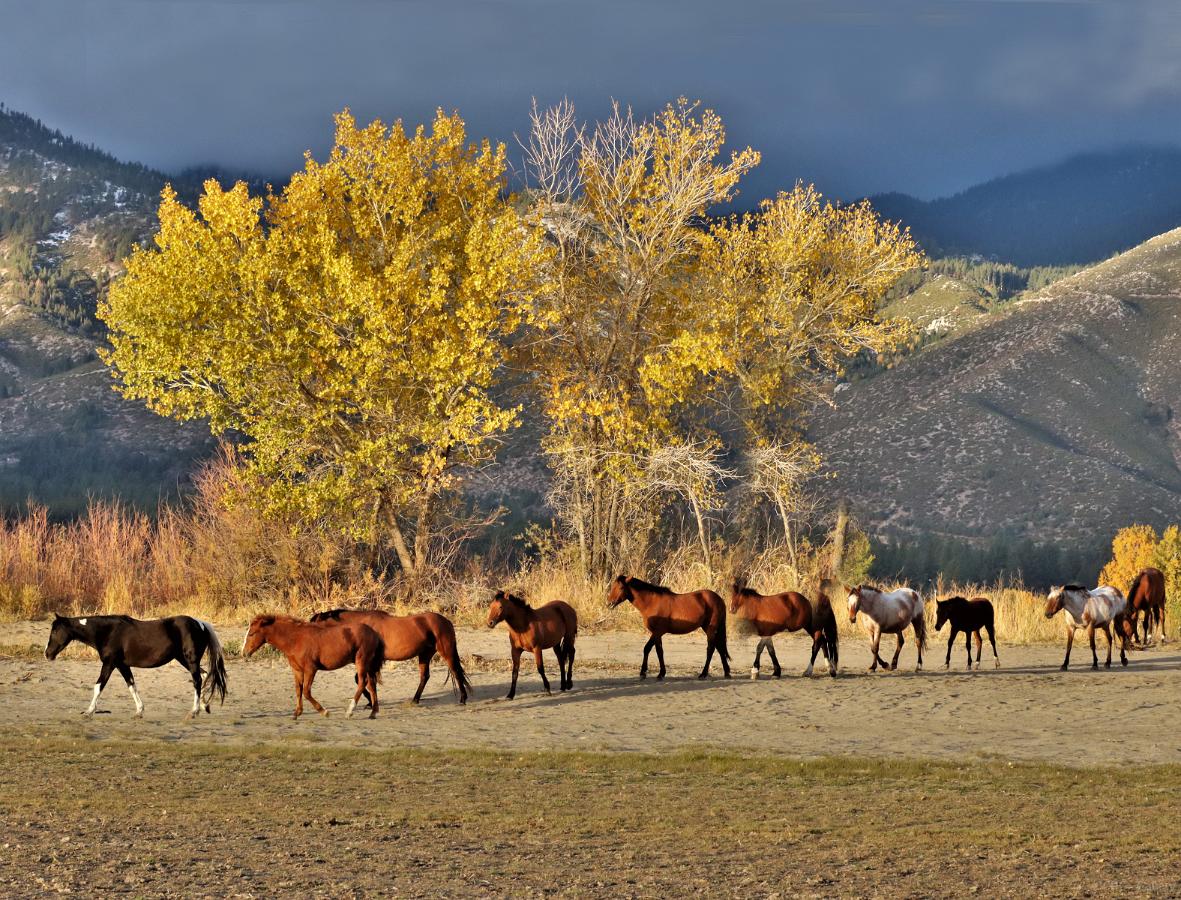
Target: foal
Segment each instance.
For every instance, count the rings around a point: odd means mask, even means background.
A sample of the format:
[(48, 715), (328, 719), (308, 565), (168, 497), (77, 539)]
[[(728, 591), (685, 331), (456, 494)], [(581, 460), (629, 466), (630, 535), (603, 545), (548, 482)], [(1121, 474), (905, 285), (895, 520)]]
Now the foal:
[(662, 639), (665, 634), (688, 634), (701, 627), (707, 638), (707, 650), (704, 668), (698, 677), (704, 680), (708, 675), (711, 661), (716, 649), (722, 664), (725, 678), (730, 678), (729, 654), (726, 642), (726, 609), (721, 597), (712, 590), (700, 590), (692, 593), (676, 594), (666, 587), (655, 585), (619, 574), (612, 584), (607, 600), (609, 607), (613, 608), (629, 600), (642, 615), (645, 625), (651, 636), (645, 647), (640, 677), (646, 679), (650, 650), (656, 649), (660, 668), (657, 678), (664, 679), (666, 671), (663, 653)]
[(572, 689), (572, 670), (575, 653), (575, 640), (577, 633), (577, 612), (565, 601), (553, 601), (535, 609), (520, 598), (503, 590), (496, 593), (489, 609), (487, 624), (492, 629), (501, 621), (505, 622), (509, 631), (512, 666), (512, 679), (507, 699), (512, 700), (515, 696), (522, 653), (526, 651), (532, 652), (546, 693), (551, 694), (543, 663), (543, 650), (553, 648), (560, 670), (560, 691)]
[[(76, 640), (96, 650), (102, 663), (90, 704), (82, 715), (91, 716), (95, 713), (100, 695), (113, 671), (118, 671), (124, 679), (135, 704), (137, 718), (142, 718), (144, 707), (135, 683), (131, 668), (157, 668), (175, 660), (190, 672), (193, 688), (193, 705), (188, 717), (197, 716), (202, 708), (209, 714), (211, 699), (215, 693), (223, 703), (226, 692), (226, 674), (222, 647), (211, 624), (186, 616), (180, 616), (144, 621), (121, 615), (107, 616), (65, 617), (55, 615), (45, 652), (46, 659), (53, 660), (70, 643)], [(201, 659), (209, 655), (209, 673), (202, 682)]]
[(368, 690), (373, 702), (370, 719), (374, 718), (378, 711), (377, 684), (384, 659), (384, 649), (380, 636), (369, 626), (362, 624), (354, 625), (331, 622), (309, 623), (292, 617), (279, 615), (258, 615), (250, 624), (243, 644), (242, 655), (247, 658), (266, 642), (284, 654), (292, 670), (296, 691), (296, 705), (293, 718), (298, 719), (302, 713), (304, 697), (325, 717), (329, 712), (311, 695), (311, 686), (317, 671), (338, 669), (353, 661), (357, 670), (357, 690), (349, 704), (346, 716), (350, 717), (364, 691)]
[(823, 593), (819, 594), (815, 608), (804, 595), (792, 591), (764, 596), (738, 582), (733, 582), (730, 612), (749, 620), (760, 638), (751, 672), (752, 679), (757, 679), (761, 654), (766, 647), (774, 667), (773, 676), (779, 679), (781, 670), (774, 648), (773, 636), (783, 631), (791, 632), (803, 629), (812, 637), (811, 659), (803, 675), (811, 677), (817, 653), (823, 651), (829, 674), (836, 677), (838, 645), (836, 621), (829, 600)]
[(1065, 672), (1068, 667), (1075, 631), (1080, 628), (1086, 628), (1093, 656), (1092, 669), (1098, 669), (1098, 660), (1095, 642), (1095, 629), (1103, 630), (1108, 639), (1108, 649), (1105, 667), (1110, 668), (1113, 639), (1111, 625), (1115, 625), (1117, 634), (1121, 639), (1120, 665), (1127, 666), (1128, 631), (1127, 601), (1117, 589), (1109, 586), (1101, 586), (1091, 591), (1080, 585), (1066, 585), (1053, 588), (1049, 594), (1045, 611), (1046, 619), (1051, 618), (1060, 611), (1065, 610), (1067, 633), (1066, 655), (1060, 669)]
[(993, 606), (987, 598), (980, 597), (970, 600), (957, 596), (944, 601), (937, 601), (935, 631), (939, 632), (945, 622), (950, 622), (951, 626), (945, 662), (945, 669), (949, 668), (953, 643), (958, 632), (963, 631), (968, 658), (968, 670), (972, 669), (971, 639), (974, 635), (976, 646), (976, 668), (980, 668), (982, 645), (981, 628), (987, 632), (994, 654), (995, 667), (999, 669), (999, 660), (995, 639)]

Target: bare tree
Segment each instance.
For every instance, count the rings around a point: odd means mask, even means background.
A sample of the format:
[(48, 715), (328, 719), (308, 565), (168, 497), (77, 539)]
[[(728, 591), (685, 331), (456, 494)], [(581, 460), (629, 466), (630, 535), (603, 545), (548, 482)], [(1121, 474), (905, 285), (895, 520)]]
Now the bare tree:
[(694, 516), (704, 564), (707, 570), (712, 573), (708, 516), (722, 508), (723, 502), (720, 486), (724, 480), (735, 478), (737, 473), (722, 467), (720, 450), (714, 445), (703, 442), (661, 447), (650, 455), (647, 466), (648, 483), (652, 492), (673, 494), (687, 501)]
[(814, 448), (802, 443), (776, 443), (752, 448), (748, 454), (749, 481), (748, 486), (750, 491), (767, 499), (774, 508), (783, 528), (785, 545), (793, 567), (798, 570), (798, 545), (796, 524), (806, 522), (816, 510), (817, 500), (806, 491), (806, 483), (819, 469), (820, 459)]

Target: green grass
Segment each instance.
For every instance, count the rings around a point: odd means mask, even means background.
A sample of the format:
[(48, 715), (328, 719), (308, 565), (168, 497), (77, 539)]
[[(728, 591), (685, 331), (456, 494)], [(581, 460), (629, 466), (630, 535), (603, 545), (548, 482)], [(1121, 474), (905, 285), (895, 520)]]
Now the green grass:
[(348, 894), (372, 891), (470, 896), (474, 894), (666, 895), (674, 891), (751, 897), (775, 893), (815, 895), (1085, 894), (1105, 886), (1164, 894), (1176, 890), (1181, 838), (1173, 822), (1181, 799), (1181, 767), (1082, 769), (985, 760), (968, 766), (903, 760), (838, 758), (802, 761), (686, 751), (667, 755), (320, 749), (303, 746), (250, 747), (78, 740), (29, 734), (1, 739), (0, 816), (6, 822), (0, 877), (16, 892), (55, 889), (155, 893)]

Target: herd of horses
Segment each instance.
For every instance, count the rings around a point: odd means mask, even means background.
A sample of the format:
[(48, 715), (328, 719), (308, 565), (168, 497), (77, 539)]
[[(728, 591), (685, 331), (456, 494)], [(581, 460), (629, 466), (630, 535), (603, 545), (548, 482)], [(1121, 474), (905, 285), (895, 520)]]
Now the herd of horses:
[[(258, 615), (251, 621), (241, 648), (245, 658), (267, 644), (285, 656), (293, 675), (296, 698), (294, 717), (302, 715), (304, 699), (323, 716), (329, 714), (310, 692), (317, 672), (355, 666), (357, 688), (348, 706), (347, 716), (365, 699), (372, 719), (378, 714), (380, 673), (385, 661), (418, 660), (420, 679), (411, 702), (418, 703), (430, 676), (430, 663), (440, 655), (459, 703), (466, 703), (472, 687), (461, 661), (453, 623), (436, 611), (398, 617), (378, 610), (336, 609), (317, 613), (308, 620), (277, 614)], [(821, 589), (813, 601), (794, 591), (763, 596), (740, 582), (733, 584), (729, 606), (711, 589), (679, 594), (665, 587), (622, 575), (612, 581), (607, 599), (610, 608), (629, 601), (640, 614), (649, 633), (639, 674), (647, 678), (650, 653), (655, 649), (659, 667), (657, 680), (666, 677), (663, 637), (703, 631), (707, 639), (706, 658), (698, 678), (707, 678), (716, 653), (726, 678), (731, 677), (726, 612), (747, 621), (759, 638), (750, 677), (758, 678), (762, 653), (767, 650), (777, 679), (782, 673), (772, 639), (781, 632), (802, 632), (812, 639), (811, 658), (803, 674), (810, 677), (818, 654), (823, 654), (829, 676), (836, 677), (839, 659), (837, 621), (831, 603)], [(51, 661), (74, 640), (96, 649), (102, 665), (86, 715), (93, 715), (108, 679), (116, 670), (124, 678), (140, 718), (144, 708), (131, 669), (156, 668), (176, 660), (191, 673), (193, 691), (192, 716), (207, 712), (214, 697), (224, 702), (227, 686), (223, 648), (211, 624), (186, 615), (143, 622), (125, 615), (69, 617), (55, 615), (44, 655)], [(1047, 619), (1063, 611), (1067, 634), (1066, 656), (1060, 668), (1066, 671), (1076, 630), (1086, 630), (1097, 670), (1096, 631), (1107, 637), (1106, 667), (1110, 667), (1114, 641), (1119, 638), (1121, 664), (1127, 665), (1127, 648), (1138, 639), (1138, 624), (1143, 616), (1143, 646), (1155, 629), (1164, 641), (1165, 588), (1163, 574), (1149, 567), (1137, 575), (1127, 596), (1109, 585), (1090, 589), (1072, 584), (1050, 590), (1045, 609)], [(571, 690), (578, 623), (575, 609), (561, 600), (534, 607), (512, 593), (498, 591), (490, 603), (486, 624), (492, 629), (503, 621), (509, 633), (512, 676), (507, 700), (516, 695), (521, 655), (532, 653), (545, 693), (551, 693), (542, 653), (552, 649), (559, 665), (559, 691)], [(846, 588), (849, 622), (866, 617), (872, 658), (870, 670), (897, 668), (907, 629), (913, 631), (920, 671), (927, 642), (924, 600), (909, 587), (886, 592), (865, 584)], [(950, 623), (945, 668), (949, 667), (955, 637), (964, 633), (968, 668), (972, 669), (972, 638), (976, 644), (976, 668), (980, 667), (984, 631), (999, 668), (993, 607), (989, 599), (954, 597), (937, 602), (935, 631)], [(894, 634), (897, 646), (888, 664), (878, 651), (884, 634)]]

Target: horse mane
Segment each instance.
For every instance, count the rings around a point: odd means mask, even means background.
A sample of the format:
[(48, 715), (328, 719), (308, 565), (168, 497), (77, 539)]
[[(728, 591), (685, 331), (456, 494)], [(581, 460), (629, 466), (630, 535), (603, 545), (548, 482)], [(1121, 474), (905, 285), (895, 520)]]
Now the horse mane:
[(309, 620), (311, 622), (319, 622), (333, 620), (338, 621), (342, 618), (342, 614), (354, 611), (344, 608), (338, 608), (330, 610), (314, 613)]
[(521, 609), (531, 609), (531, 606), (522, 598), (507, 591), (498, 591), (496, 598), (502, 602), (507, 602)]
[(745, 597), (756, 597), (761, 596), (757, 591), (744, 584), (740, 586), (736, 584), (734, 587), (737, 593)]
[(1089, 593), (1090, 589), (1075, 583), (1063, 585), (1062, 591), (1067, 591), (1084, 592)]
[(653, 584), (634, 577), (628, 577), (626, 580), (629, 586), (637, 587), (639, 589), (655, 593), (668, 594), (673, 594), (674, 592), (666, 586)]

